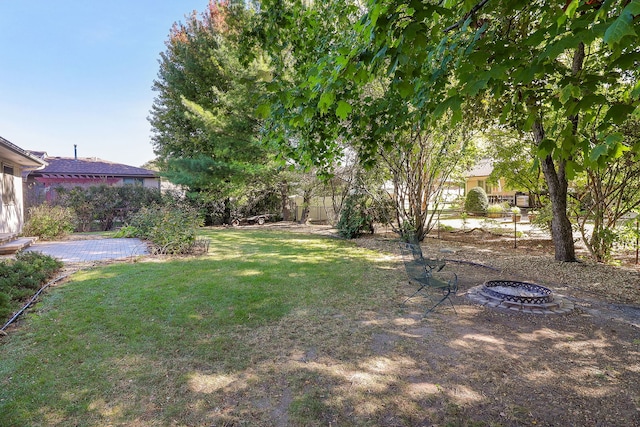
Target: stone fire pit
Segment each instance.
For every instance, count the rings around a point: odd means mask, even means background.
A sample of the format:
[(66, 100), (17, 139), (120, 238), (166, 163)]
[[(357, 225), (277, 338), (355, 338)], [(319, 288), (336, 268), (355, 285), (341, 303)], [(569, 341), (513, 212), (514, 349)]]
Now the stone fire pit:
[(467, 294), (470, 299), (475, 302), (485, 306), (492, 307), (504, 308), (516, 311), (539, 314), (563, 314), (573, 310), (575, 304), (558, 295), (554, 295), (550, 289), (540, 285), (526, 282), (507, 280), (490, 280), (481, 285), (470, 289)]

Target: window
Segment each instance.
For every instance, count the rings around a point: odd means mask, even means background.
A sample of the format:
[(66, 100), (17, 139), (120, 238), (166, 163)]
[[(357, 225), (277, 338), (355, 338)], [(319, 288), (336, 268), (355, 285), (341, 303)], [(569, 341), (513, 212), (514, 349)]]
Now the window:
[(137, 185), (142, 186), (144, 183), (144, 179), (142, 178), (124, 178), (123, 180), (123, 184), (126, 185)]
[(3, 165), (2, 188), (2, 202), (6, 205), (15, 203), (15, 196), (14, 175), (14, 170), (12, 166)]

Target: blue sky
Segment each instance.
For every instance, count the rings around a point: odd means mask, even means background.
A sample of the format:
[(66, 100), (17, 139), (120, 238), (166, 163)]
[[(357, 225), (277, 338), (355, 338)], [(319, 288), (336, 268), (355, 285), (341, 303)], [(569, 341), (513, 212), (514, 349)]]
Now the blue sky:
[(155, 95), (151, 88), (158, 71), (158, 61), (172, 24), (195, 10), (202, 12), (208, 4), (208, 0), (0, 0), (0, 136), (25, 149), (45, 151), (52, 156), (73, 156), (75, 143), (80, 157), (94, 157), (135, 166), (139, 166), (154, 158), (147, 118)]

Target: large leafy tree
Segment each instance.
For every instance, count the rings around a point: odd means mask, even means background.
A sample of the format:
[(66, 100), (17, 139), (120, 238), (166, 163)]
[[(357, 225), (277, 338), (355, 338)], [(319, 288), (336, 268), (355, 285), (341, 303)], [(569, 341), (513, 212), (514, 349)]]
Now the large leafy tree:
[[(310, 72), (303, 87), (306, 97), (288, 100), (300, 114), (297, 122), (304, 126), (313, 118), (308, 108), (315, 108), (321, 113), (331, 113), (356, 125), (367, 125), (373, 109), (360, 110), (363, 99), (353, 93), (384, 75), (415, 115), (414, 123), (426, 123), (450, 115), (452, 127), (461, 123), (467, 104), (499, 112), (499, 119), (505, 125), (531, 134), (552, 203), (552, 230), (556, 260), (575, 261), (575, 253), (571, 224), (567, 215), (568, 180), (585, 167), (583, 159), (601, 163), (620, 157), (625, 150), (640, 151), (640, 144), (627, 145), (616, 127), (637, 109), (640, 92), (638, 73), (640, 0), (568, 0), (563, 3), (547, 0), (488, 0), (468, 1), (370, 0), (362, 19), (344, 37), (344, 43), (332, 47)], [(332, 148), (325, 142), (305, 145), (311, 157), (322, 157)], [(364, 139), (361, 154), (373, 153), (376, 140)], [(615, 100), (603, 95), (612, 86), (621, 88)], [(392, 128), (397, 116), (375, 117)]]
[[(262, 0), (260, 13), (254, 23), (254, 41), (269, 54), (273, 75), (267, 87), (268, 91), (259, 110), (266, 120), (264, 138), (276, 144), (282, 161), (290, 161), (302, 167), (315, 168), (319, 174), (330, 171), (344, 155), (345, 140), (339, 136), (346, 125), (344, 119), (349, 111), (345, 102), (335, 104), (335, 94), (327, 92), (327, 98), (316, 93), (322, 82), (311, 77), (317, 75), (326, 55), (345, 43), (345, 38), (362, 13), (357, 0), (314, 1), (304, 0)], [(353, 87), (354, 91), (360, 92), (361, 88)]]
[(166, 42), (167, 50), (161, 54), (160, 67), (153, 89), (157, 92), (149, 119), (154, 130), (153, 143), (161, 170), (172, 182), (186, 186), (193, 192), (229, 202), (232, 197), (243, 192), (248, 184), (264, 181), (262, 175), (271, 171), (265, 167), (269, 158), (268, 151), (258, 138), (260, 122), (255, 113), (257, 102), (263, 92), (264, 79), (267, 74), (267, 67), (258, 57), (249, 63), (241, 61), (243, 50), (239, 42), (244, 26), (249, 22), (252, 12), (246, 8), (244, 1), (211, 1), (206, 11), (200, 15), (194, 13), (188, 17), (185, 23), (175, 23)]
[[(268, 138), (279, 143), (283, 153), (302, 164), (318, 166), (321, 171), (329, 171), (345, 157), (345, 147), (358, 154), (360, 163), (368, 167), (381, 162), (393, 182), (392, 198), (395, 202), (397, 231), (409, 240), (422, 240), (431, 227), (438, 199), (448, 178), (463, 157), (461, 151), (468, 143), (463, 134), (426, 120), (422, 111), (406, 99), (404, 90), (395, 86), (384, 72), (367, 68), (363, 63), (346, 60), (348, 54), (361, 46), (361, 37), (356, 30), (363, 11), (361, 2), (346, 0), (323, 2), (286, 1), (263, 1), (260, 27), (265, 49), (269, 50), (278, 70), (270, 86)], [(344, 71), (348, 79), (329, 81), (331, 70)]]

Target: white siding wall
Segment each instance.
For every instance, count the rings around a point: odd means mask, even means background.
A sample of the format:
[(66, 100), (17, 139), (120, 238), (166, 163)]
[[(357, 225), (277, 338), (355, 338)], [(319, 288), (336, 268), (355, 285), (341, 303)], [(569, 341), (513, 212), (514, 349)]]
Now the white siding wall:
[[(12, 200), (3, 200), (6, 198), (0, 198), (0, 233), (19, 233), (22, 231), (24, 215), (23, 214), (23, 188), (20, 168), (12, 165), (14, 169), (14, 176), (5, 178), (13, 180), (13, 194)], [(4, 189), (0, 187), (0, 191), (4, 191)]]

